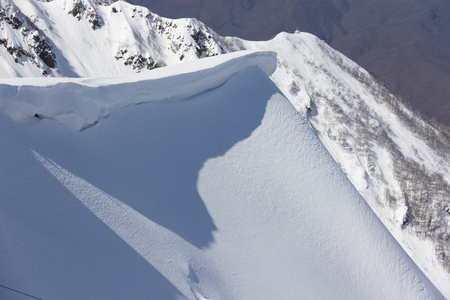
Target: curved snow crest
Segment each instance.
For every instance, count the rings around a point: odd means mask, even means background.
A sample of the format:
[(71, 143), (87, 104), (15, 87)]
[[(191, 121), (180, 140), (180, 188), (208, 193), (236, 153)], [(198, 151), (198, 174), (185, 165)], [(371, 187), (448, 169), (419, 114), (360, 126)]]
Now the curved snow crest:
[(257, 67), (261, 69), (269, 76), (276, 70), (277, 61), (275, 52), (267, 51), (262, 52), (250, 51), (243, 51), (217, 57), (207, 58), (197, 61), (159, 69), (147, 73), (111, 78), (72, 79), (66, 78), (20, 78), (0, 81), (0, 92), (3, 96), (0, 100), (0, 109), (4, 110), (14, 121), (23, 122), (34, 118), (45, 119), (52, 119), (78, 130), (83, 130), (99, 122), (100, 118), (106, 117), (112, 112), (119, 108), (131, 105), (152, 102), (168, 102), (186, 99), (219, 87), (238, 71), (250, 67)]

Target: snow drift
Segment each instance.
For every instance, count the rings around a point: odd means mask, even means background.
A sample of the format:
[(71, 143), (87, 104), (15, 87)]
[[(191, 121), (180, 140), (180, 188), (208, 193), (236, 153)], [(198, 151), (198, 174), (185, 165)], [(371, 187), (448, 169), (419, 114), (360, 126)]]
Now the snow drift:
[[(1, 127), (0, 178), (0, 236), (1, 284), (43, 299), (255, 299), (435, 299), (443, 297), (417, 267), (384, 227), (339, 168), (310, 127), (268, 77), (276, 61), (272, 53), (246, 53), (248, 54), (206, 59), (200, 70), (192, 65), (180, 65), (166, 72), (183, 76), (150, 75), (140, 83), (133, 77), (120, 79), (120, 89), (99, 80), (77, 81), (64, 80), (57, 84), (21, 85), (17, 82), (2, 85), (2, 91), (35, 93), (39, 99), (49, 99), (32, 106), (22, 105), (26, 98), (2, 99)], [(63, 100), (66, 95), (70, 96), (78, 116), (100, 116), (98, 107), (108, 107), (108, 117), (83, 131), (75, 131), (83, 121), (59, 126), (61, 107), (46, 113), (36, 110)], [(23, 123), (10, 119), (12, 102), (19, 102), (11, 116), (36, 114), (48, 117)], [(13, 299), (18, 295), (9, 290), (0, 289), (0, 298)], [(192, 82), (192, 88), (183, 95), (176, 86)], [(166, 93), (171, 85), (178, 101), (167, 101)], [(112, 95), (120, 90), (120, 94), (110, 102), (101, 95)], [(136, 93), (151, 101), (131, 101)], [(224, 78), (216, 74), (229, 69)]]

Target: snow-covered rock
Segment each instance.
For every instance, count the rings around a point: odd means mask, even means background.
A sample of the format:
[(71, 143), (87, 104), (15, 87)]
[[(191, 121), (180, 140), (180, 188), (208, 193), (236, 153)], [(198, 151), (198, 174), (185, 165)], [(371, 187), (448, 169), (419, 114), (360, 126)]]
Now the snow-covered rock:
[(0, 65), (2, 70), (0, 77), (4, 78), (13, 77), (57, 76), (72, 77), (99, 77), (134, 73), (187, 60), (218, 55), (224, 52), (215, 33), (197, 20), (193, 19), (172, 20), (160, 17), (145, 8), (131, 5), (125, 2), (119, 1), (109, 5), (100, 5), (89, 0), (58, 0), (47, 2), (34, 1), (2, 0), (0, 4), (0, 44), (4, 46), (1, 50)]

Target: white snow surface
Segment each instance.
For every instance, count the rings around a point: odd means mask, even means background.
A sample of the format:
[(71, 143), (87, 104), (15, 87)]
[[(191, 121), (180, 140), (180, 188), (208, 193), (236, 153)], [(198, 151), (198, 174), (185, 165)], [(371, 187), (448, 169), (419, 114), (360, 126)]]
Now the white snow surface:
[[(361, 73), (371, 78), (367, 71), (311, 34), (300, 32), (290, 34), (283, 32), (269, 41), (257, 42), (228, 37), (223, 39), (225, 47), (231, 50), (246, 49), (257, 51), (273, 51), (277, 53), (278, 66), (271, 78), (289, 100), (315, 130), (324, 145), (369, 205), (412, 258), (446, 297), (450, 300), (450, 274), (443, 267), (442, 257), (449, 259), (446, 254), (441, 254), (439, 243), (448, 244), (448, 238), (442, 242), (429, 234), (418, 237), (412, 226), (402, 229), (407, 210), (404, 200), (406, 191), (402, 187), (402, 179), (395, 174), (403, 171), (397, 165), (405, 163), (396, 159), (383, 141), (373, 137), (376, 130), (383, 130), (405, 158), (415, 161), (430, 174), (439, 174), (450, 184), (450, 169), (449, 152), (443, 153), (426, 143), (428, 136), (418, 134), (417, 128), (409, 128), (389, 106), (379, 91), (389, 92), (373, 80), (363, 80), (356, 74)], [(423, 204), (423, 208), (433, 211), (438, 217), (433, 217), (433, 223), (437, 220), (442, 221), (436, 226), (442, 232), (441, 236), (449, 236), (450, 224), (450, 214), (443, 209), (450, 206), (449, 199), (439, 202), (435, 199)], [(435, 130), (406, 107), (401, 105), (403, 111), (431, 131)], [(398, 201), (393, 204), (389, 202), (386, 196), (388, 190)], [(365, 142), (368, 147), (364, 150), (360, 144)], [(420, 178), (425, 182), (430, 179)], [(405, 176), (409, 171), (403, 170)]]
[[(372, 211), (335, 162), (314, 131), (268, 77), (274, 71), (275, 59), (274, 53), (247, 53), (205, 59), (201, 64), (185, 64), (130, 77), (111, 79), (113, 83), (100, 79), (41, 81), (2, 81), (0, 129), (0, 206), (0, 284), (43, 299), (442, 299), (441, 294), (408, 256)], [(0, 287), (0, 299), (22, 299), (22, 295)], [(68, 99), (74, 103), (66, 113), (57, 103)], [(40, 101), (27, 101), (26, 93)], [(30, 117), (36, 113), (44, 119)]]
[[(418, 133), (420, 125), (434, 132), (432, 127), (418, 115), (403, 105), (397, 103), (405, 114), (410, 115), (419, 125), (412, 128), (407, 126), (387, 102), (390, 93), (357, 64), (330, 47), (313, 35), (303, 32), (290, 34), (284, 32), (279, 34), (271, 40), (261, 42), (247, 41), (233, 37), (222, 38), (223, 47), (229, 51), (244, 49), (258, 51), (273, 51), (277, 53), (278, 66), (271, 78), (284, 94), (314, 129), (322, 142), (353, 184), (384, 224), (413, 259), (445, 296), (450, 299), (450, 273), (444, 269), (443, 264), (448, 264), (448, 252), (442, 253), (442, 244), (447, 244), (450, 231), (450, 215), (447, 210), (450, 205), (448, 196), (439, 197), (435, 195), (422, 204), (421, 208), (416, 206), (413, 212), (430, 209), (427, 217), (420, 216), (424, 223), (432, 219), (434, 225), (441, 233), (439, 237), (431, 231), (418, 236), (416, 227), (409, 225), (404, 228), (403, 223), (407, 214), (405, 200), (408, 196), (402, 176), (408, 177), (410, 170), (402, 169), (406, 158), (414, 161), (429, 174), (439, 174), (446, 182), (450, 184), (450, 165), (448, 150), (443, 150), (426, 142), (430, 135)], [(400, 161), (389, 148), (389, 143), (398, 149), (404, 159)], [(429, 189), (434, 190), (430, 178), (422, 178), (422, 182), (431, 183)], [(376, 133), (385, 132), (387, 138), (383, 141)], [(397, 201), (393, 204), (387, 196), (388, 192)], [(439, 190), (445, 195), (450, 195), (444, 191)]]

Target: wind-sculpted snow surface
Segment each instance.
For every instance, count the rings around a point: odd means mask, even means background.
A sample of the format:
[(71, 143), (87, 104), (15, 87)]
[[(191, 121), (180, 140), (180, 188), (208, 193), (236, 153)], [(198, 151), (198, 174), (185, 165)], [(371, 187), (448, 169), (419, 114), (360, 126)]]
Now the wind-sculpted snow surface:
[[(235, 73), (239, 70), (251, 66), (258, 66), (265, 71), (267, 75), (271, 75), (276, 69), (276, 54), (272, 52), (252, 52), (248, 51), (231, 54), (213, 60), (193, 62), (181, 67), (168, 67), (157, 73), (147, 73), (143, 76), (125, 77), (110, 79), (67, 79), (47, 78), (38, 80), (26, 78), (0, 81), (0, 106), (14, 119), (18, 121), (27, 121), (31, 118), (44, 118), (53, 119), (77, 129), (84, 129), (97, 123), (101, 117), (105, 117), (118, 108), (134, 104), (140, 104), (148, 102), (169, 102), (191, 97), (207, 90), (216, 88), (223, 84)], [(183, 74), (184, 67), (192, 72), (196, 69), (196, 76)]]
[(441, 124), (428, 120), (412, 109), (399, 97), (394, 96), (365, 70), (312, 35), (298, 32), (294, 34), (281, 33), (272, 40), (264, 42), (250, 42), (235, 38), (223, 38), (223, 44), (230, 50), (246, 49), (272, 51), (277, 52), (278, 68), (271, 78), (315, 130), (326, 147), (363, 197), (404, 248), (445, 295), (450, 299), (450, 132)]
[[(239, 60), (240, 68), (230, 67), (233, 71), (218, 87), (214, 79), (191, 95), (181, 93), (177, 101), (153, 101), (114, 110), (96, 126), (78, 131), (48, 119), (36, 119), (26, 124), (15, 122), (4, 113), (0, 113), (0, 138), (2, 142), (0, 157), (0, 235), (1, 285), (44, 299), (365, 299), (442, 299), (441, 295), (393, 238), (335, 163), (314, 132), (269, 78), (255, 59), (274, 61), (271, 53), (233, 57), (225, 56), (204, 63), (218, 66), (215, 72), (225, 70), (226, 63), (232, 66)], [(180, 81), (177, 75), (147, 81), (140, 92), (164, 96), (152, 82), (166, 81), (175, 87)], [(180, 66), (179, 70), (187, 81), (196, 84), (203, 73), (191, 65)], [(94, 96), (109, 88), (106, 84), (91, 84), (90, 89), (73, 95), (73, 101), (80, 101), (77, 97)], [(122, 90), (133, 93), (135, 78), (120, 79)], [(17, 295), (11, 290), (0, 288), (0, 298), (13, 299)], [(52, 98), (52, 88), (41, 87), (35, 89)]]

